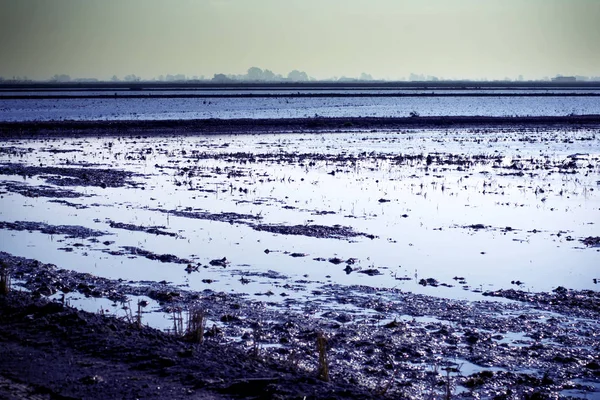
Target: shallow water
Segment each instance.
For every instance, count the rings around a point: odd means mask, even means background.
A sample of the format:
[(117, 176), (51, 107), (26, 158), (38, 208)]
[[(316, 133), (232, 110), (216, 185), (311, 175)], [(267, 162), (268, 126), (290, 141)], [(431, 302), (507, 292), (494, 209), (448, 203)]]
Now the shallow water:
[(0, 121), (97, 120), (176, 120), (217, 118), (222, 119), (253, 118), (302, 118), (319, 116), (326, 117), (407, 117), (413, 112), (426, 116), (555, 116), (600, 114), (600, 102), (597, 97), (552, 96), (542, 97), (347, 97), (293, 98), (282, 95), (282, 97), (266, 98), (115, 98), (28, 99), (14, 100), (0, 98)]
[(56, 96), (72, 97), (77, 96), (85, 97), (102, 96), (150, 96), (154, 95), (169, 96), (208, 96), (213, 95), (242, 96), (246, 95), (269, 96), (320, 95), (326, 94), (341, 95), (353, 95), (351, 94), (374, 96), (406, 95), (465, 94), (477, 95), (485, 94), (518, 95), (578, 94), (595, 95), (600, 94), (600, 90), (596, 87), (585, 88), (585, 89), (571, 87), (536, 89), (521, 89), (507, 88), (485, 89), (476, 88), (460, 89), (441, 89), (433, 88), (428, 90), (415, 88), (411, 89), (381, 88), (355, 88), (337, 89), (301, 87), (280, 89), (268, 88), (240, 88), (224, 89), (219, 87), (215, 88), (182, 89), (174, 90), (159, 88), (146, 88), (142, 90), (133, 90), (127, 89), (119, 88), (107, 88), (100, 90), (85, 89), (41, 90), (37, 89), (23, 90), (6, 90), (0, 89), (0, 97), (23, 96), (33, 97)]
[[(17, 151), (0, 153), (0, 162), (70, 166), (84, 162), (138, 173), (133, 185), (118, 188), (82, 187), (70, 188), (88, 197), (62, 199), (71, 205), (51, 202), (45, 197), (30, 198), (8, 190), (6, 184), (56, 187), (41, 177), (1, 176), (0, 222), (33, 221), (56, 225), (79, 225), (106, 232), (97, 242), (38, 232), (0, 230), (0, 251), (53, 263), (61, 267), (115, 279), (165, 281), (199, 291), (206, 289), (239, 293), (270, 301), (306, 300), (318, 297), (311, 291), (325, 283), (387, 287), (448, 298), (483, 299), (481, 291), (510, 288), (540, 292), (562, 286), (575, 289), (596, 289), (600, 251), (585, 246), (579, 239), (598, 235), (600, 137), (593, 131), (411, 131), (392, 133), (305, 134), (192, 137), (101, 138), (11, 141), (2, 145)], [(346, 226), (375, 238), (361, 236), (339, 239), (288, 235), (255, 230), (253, 220), (216, 221), (186, 217), (186, 210), (209, 212), (216, 216), (227, 211), (259, 217), (260, 224)], [(184, 264), (165, 263), (133, 255), (112, 255), (107, 252), (122, 250), (122, 246), (132, 246), (158, 254), (172, 254), (200, 265), (198, 272), (187, 273)], [(175, 237), (111, 228), (110, 221), (145, 226), (161, 226)], [(209, 265), (209, 261), (226, 257), (230, 263), (225, 268)], [(421, 279), (432, 278), (451, 287), (418, 284)], [(578, 168), (564, 170), (559, 167), (575, 159)], [(381, 274), (372, 277), (359, 271), (376, 268)], [(337, 257), (345, 262), (336, 265), (326, 260)], [(345, 260), (356, 259), (348, 272)], [(399, 162), (398, 155), (417, 157)], [(428, 166), (426, 159), (428, 154), (435, 158)], [(291, 253), (304, 253), (305, 257), (291, 257)]]

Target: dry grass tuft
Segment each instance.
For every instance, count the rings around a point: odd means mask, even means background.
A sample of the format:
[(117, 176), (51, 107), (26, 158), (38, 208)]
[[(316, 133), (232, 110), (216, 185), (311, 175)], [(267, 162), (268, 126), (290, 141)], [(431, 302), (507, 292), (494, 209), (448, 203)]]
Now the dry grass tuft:
[(192, 342), (199, 343), (203, 343), (206, 321), (206, 310), (199, 308), (193, 308), (188, 311), (187, 327), (185, 335), (186, 339)]
[(0, 295), (6, 295), (10, 292), (11, 284), (11, 278), (10, 273), (8, 270), (7, 266), (2, 262), (1, 264), (0, 262)]
[(317, 349), (319, 357), (318, 364), (318, 378), (326, 382), (330, 381), (328, 364), (326, 350), (327, 352), (327, 340), (323, 332), (317, 332)]

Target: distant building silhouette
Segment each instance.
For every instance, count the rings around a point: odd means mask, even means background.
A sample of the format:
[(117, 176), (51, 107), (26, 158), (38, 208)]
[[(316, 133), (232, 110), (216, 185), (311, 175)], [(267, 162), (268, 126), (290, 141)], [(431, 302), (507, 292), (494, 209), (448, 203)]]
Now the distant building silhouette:
[(576, 77), (572, 76), (558, 76), (554, 78), (551, 80), (554, 82), (575, 82), (577, 81)]

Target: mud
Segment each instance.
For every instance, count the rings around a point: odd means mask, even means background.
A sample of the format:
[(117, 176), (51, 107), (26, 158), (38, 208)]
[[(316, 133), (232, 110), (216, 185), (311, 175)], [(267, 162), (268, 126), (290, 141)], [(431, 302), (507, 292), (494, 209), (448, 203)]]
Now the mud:
[(4, 229), (18, 231), (37, 231), (49, 235), (64, 235), (68, 238), (72, 238), (89, 239), (105, 235), (109, 235), (109, 233), (96, 230), (80, 226), (70, 225), (50, 225), (42, 222), (24, 221), (18, 221), (12, 222), (0, 221), (0, 229)]
[(95, 186), (104, 188), (111, 187), (121, 187), (126, 185), (135, 186), (135, 183), (130, 179), (135, 175), (131, 172), (118, 170), (91, 168), (73, 168), (49, 166), (45, 167), (24, 165), (11, 163), (5, 163), (0, 165), (0, 174), (7, 175), (19, 175), (25, 177), (42, 176), (46, 182), (59, 186)]
[(64, 198), (76, 198), (89, 196), (75, 191), (48, 186), (38, 186), (24, 185), (23, 183), (15, 182), (2, 182), (0, 187), (8, 192), (17, 193), (24, 196), (33, 198), (38, 197), (45, 197), (57, 199)]
[(280, 225), (258, 224), (251, 222), (262, 218), (257, 215), (242, 214), (231, 212), (215, 213), (187, 210), (189, 211), (155, 209), (150, 210), (158, 212), (180, 217), (213, 221), (227, 222), (231, 224), (235, 223), (249, 226), (254, 230), (286, 235), (295, 235), (319, 238), (345, 239), (362, 236), (372, 239), (376, 237), (375, 235), (354, 231), (351, 227), (341, 226), (305, 225), (296, 225), (292, 226)]
[(110, 221), (109, 224), (111, 228), (122, 229), (132, 231), (144, 232), (149, 234), (161, 236), (167, 236), (176, 237), (177, 235), (176, 233), (165, 231), (165, 226), (151, 226), (153, 227), (141, 226), (132, 224), (128, 224), (120, 222)]
[[(0, 366), (0, 373), (12, 382), (6, 393), (15, 393), (14, 387), (30, 387), (29, 392), (24, 391), (25, 398), (36, 395), (46, 399), (67, 398), (104, 399), (109, 398), (136, 399), (228, 399), (232, 398), (299, 399), (307, 398), (356, 399), (375, 397), (364, 389), (320, 381), (310, 374), (297, 371), (268, 359), (254, 356), (235, 346), (221, 344), (215, 340), (206, 340), (201, 345), (188, 342), (179, 337), (104, 315), (86, 313), (56, 303), (39, 300), (33, 302), (28, 294), (16, 292), (0, 297), (0, 340), (3, 352), (3, 361)], [(23, 363), (25, 357), (29, 362)]]
[(85, 209), (90, 208), (89, 206), (82, 204), (75, 203), (64, 200), (59, 200), (53, 199), (55, 200), (50, 200), (47, 202), (59, 204), (71, 207), (78, 209)]
[(600, 237), (593, 237), (591, 236), (580, 240), (582, 241), (581, 242), (587, 246), (592, 247), (600, 247)]
[(178, 210), (152, 209), (150, 210), (153, 211), (184, 218), (196, 219), (212, 221), (217, 221), (231, 223), (248, 223), (247, 220), (260, 220), (259, 216), (231, 212), (213, 213), (202, 211), (193, 211), (191, 207), (184, 211)]
[(260, 224), (258, 225), (249, 225), (254, 229), (258, 231), (264, 231), (278, 234), (289, 235), (298, 235), (310, 237), (321, 238), (346, 239), (361, 236), (374, 239), (375, 235), (354, 231), (351, 227), (339, 226), (307, 225), (297, 225), (293, 226)]
[[(9, 296), (2, 296), (0, 336), (8, 362), (0, 366), (3, 376), (34, 385), (45, 394), (93, 398), (111, 397), (177, 398), (194, 395), (200, 398), (317, 398), (401, 398), (442, 397), (449, 391), (453, 398), (492, 398), (499, 396), (534, 398), (567, 397), (568, 392), (595, 395), (600, 372), (598, 329), (600, 310), (596, 294), (559, 288), (553, 293), (502, 292), (493, 294), (520, 300), (505, 303), (458, 301), (408, 293), (397, 290), (363, 286), (323, 285), (321, 290), (328, 295), (326, 303), (308, 301), (295, 310), (295, 300), (281, 307), (249, 300), (244, 296), (210, 291), (196, 292), (171, 286), (166, 282), (131, 282), (115, 281), (60, 269), (53, 265), (0, 253), (3, 271), (13, 277), (13, 286)], [(60, 302), (32, 301), (31, 296), (44, 297), (54, 292), (106, 297), (132, 308), (129, 296), (142, 294), (159, 301), (164, 309), (175, 317), (183, 311), (198, 308), (205, 310), (209, 319), (202, 344), (189, 343), (179, 334), (162, 332), (139, 325), (133, 312), (122, 318), (109, 317), (106, 311), (92, 314), (72, 309)], [(327, 384), (318, 380), (316, 340), (319, 332), (325, 333), (331, 380)], [(19, 360), (26, 352), (34, 362), (25, 370)], [(21, 287), (27, 288), (31, 294), (16, 291)], [(142, 323), (145, 311), (140, 307)]]
[(172, 254), (157, 254), (151, 251), (145, 250), (137, 247), (131, 246), (122, 246), (121, 249), (123, 250), (103, 250), (108, 254), (115, 256), (121, 256), (125, 255), (138, 256), (144, 257), (150, 260), (156, 260), (165, 263), (189, 264), (194, 262), (187, 259), (182, 259)]
[(47, 135), (87, 135), (160, 134), (177, 133), (177, 135), (188, 134), (242, 133), (291, 132), (330, 132), (338, 130), (394, 130), (410, 128), (421, 128), (426, 129), (435, 128), (478, 127), (600, 127), (600, 116), (594, 115), (568, 116), (490, 117), (466, 116), (449, 117), (445, 116), (390, 118), (369, 117), (329, 118), (320, 117), (308, 118), (244, 119), (163, 120), (155, 121), (144, 120), (134, 121), (94, 121), (0, 122), (0, 136), (7, 138), (22, 138), (43, 137)]
[(586, 318), (595, 319), (600, 318), (600, 292), (590, 290), (580, 291), (573, 291), (560, 286), (551, 293), (540, 294), (523, 292), (518, 290), (504, 290), (484, 292), (483, 296), (501, 297), (527, 303), (532, 303), (535, 308), (557, 310), (562, 313), (575, 315)]

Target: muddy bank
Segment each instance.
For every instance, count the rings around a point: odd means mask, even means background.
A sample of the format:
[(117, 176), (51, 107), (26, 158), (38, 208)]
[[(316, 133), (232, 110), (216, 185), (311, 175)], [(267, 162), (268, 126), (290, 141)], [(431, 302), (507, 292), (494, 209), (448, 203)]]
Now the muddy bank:
[(133, 399), (137, 398), (152, 399), (215, 399), (238, 398), (291, 399), (318, 398), (345, 399), (373, 398), (371, 394), (359, 387), (322, 382), (310, 374), (298, 372), (270, 360), (254, 356), (237, 347), (221, 344), (214, 340), (206, 340), (201, 344), (190, 343), (177, 336), (169, 335), (148, 327), (138, 327), (130, 322), (98, 314), (91, 314), (43, 300), (33, 301), (27, 293), (12, 292), (7, 296), (0, 296), (0, 341), (3, 353), (3, 361), (0, 365), (4, 393), (10, 393), (18, 387), (29, 395), (37, 394), (43, 398), (76, 398), (99, 399), (114, 398)]
[(375, 235), (355, 231), (351, 227), (336, 225), (338, 226), (308, 225), (294, 225), (292, 226), (280, 224), (264, 224), (254, 223), (250, 221), (258, 221), (262, 219), (260, 216), (247, 214), (240, 214), (232, 212), (212, 213), (204, 211), (195, 211), (190, 208), (186, 211), (177, 210), (151, 209), (149, 210), (184, 218), (197, 219), (241, 224), (246, 225), (259, 232), (268, 232), (276, 234), (303, 236), (318, 238), (346, 239), (363, 236), (372, 239), (376, 237)]
[(176, 233), (165, 231), (166, 227), (162, 226), (141, 226), (133, 224), (121, 223), (123, 222), (110, 221), (109, 224), (111, 228), (128, 230), (131, 231), (143, 232), (154, 235), (163, 236), (167, 236), (176, 237), (177, 235)]
[(0, 221), (0, 229), (4, 229), (18, 231), (38, 231), (45, 234), (52, 235), (64, 235), (68, 238), (74, 238), (87, 239), (110, 234), (110, 233), (100, 231), (80, 226), (70, 225), (50, 225), (42, 222), (24, 221), (18, 221), (12, 222)]
[(38, 186), (34, 186), (17, 182), (0, 182), (0, 188), (12, 193), (17, 193), (23, 196), (32, 198), (39, 197), (44, 197), (57, 199), (66, 198), (72, 198), (87, 197), (89, 196), (82, 193), (66, 189), (60, 189), (46, 185)]
[(345, 239), (362, 236), (366, 237), (370, 239), (375, 239), (374, 235), (361, 232), (357, 232), (350, 227), (337, 225), (335, 226), (311, 225), (293, 225), (295, 226), (278, 225), (258, 224), (254, 225), (250, 225), (254, 230), (268, 232), (276, 234), (289, 235), (295, 235), (319, 238)]
[(135, 186), (135, 183), (131, 179), (135, 174), (128, 171), (109, 169), (65, 167), (47, 166), (30, 166), (13, 163), (0, 164), (0, 175), (19, 175), (25, 177), (42, 176), (49, 183), (58, 186), (95, 186), (104, 188), (111, 187), (121, 187), (126, 185)]
[(322, 132), (362, 130), (389, 130), (415, 128), (504, 127), (518, 128), (523, 127), (552, 127), (557, 128), (600, 127), (600, 115), (575, 115), (571, 116), (486, 117), (479, 116), (391, 117), (350, 117), (346, 118), (331, 117), (260, 119), (215, 119), (193, 120), (144, 120), (94, 121), (0, 122), (0, 137), (15, 138), (43, 137), (48, 134), (54, 137), (81, 135), (108, 135), (139, 134), (145, 136), (155, 134), (195, 134), (289, 132)]
[(589, 290), (575, 291), (567, 289), (563, 287), (558, 287), (551, 293), (543, 294), (529, 293), (512, 289), (484, 292), (482, 296), (501, 297), (533, 304), (536, 308), (543, 309), (549, 309), (578, 315), (590, 318), (600, 319), (600, 292)]
[[(133, 282), (115, 281), (60, 269), (54, 266), (0, 252), (4, 272), (9, 270), (14, 282), (10, 297), (2, 297), (0, 341), (12, 357), (0, 366), (1, 375), (64, 396), (100, 398), (100, 394), (111, 397), (177, 398), (184, 395), (277, 399), (284, 398), (441, 398), (449, 391), (453, 398), (566, 398), (571, 394), (597, 396), (600, 383), (598, 321), (600, 315), (596, 295), (559, 288), (553, 293), (501, 292), (520, 301), (498, 302), (452, 300), (381, 288), (328, 284), (318, 290), (323, 299), (298, 303), (294, 298), (279, 305), (249, 300), (245, 295), (209, 291), (195, 292), (163, 282)], [(181, 336), (139, 326), (137, 316), (143, 321), (147, 312), (140, 301), (137, 315), (129, 299), (142, 294), (160, 302), (162, 310), (175, 318), (195, 309), (202, 309), (207, 321), (202, 344), (187, 343)], [(134, 310), (120, 319), (77, 311), (58, 303), (45, 303), (41, 288), (49, 283), (65, 283), (59, 290), (72, 296), (70, 289), (85, 296), (107, 297)], [(319, 373), (317, 339), (324, 336), (330, 383), (324, 383), (317, 379)], [(56, 355), (57, 361), (49, 357), (32, 366), (18, 358), (29, 352), (28, 360), (47, 354)], [(31, 295), (13, 293), (23, 285), (42, 301), (32, 304)], [(284, 287), (296, 284), (285, 276), (277, 277), (289, 281)], [(58, 362), (67, 357), (71, 362)]]

